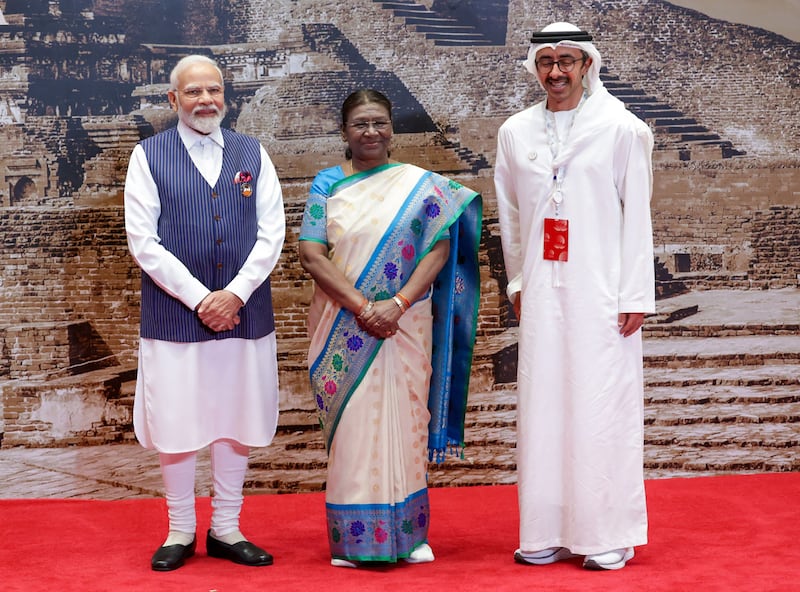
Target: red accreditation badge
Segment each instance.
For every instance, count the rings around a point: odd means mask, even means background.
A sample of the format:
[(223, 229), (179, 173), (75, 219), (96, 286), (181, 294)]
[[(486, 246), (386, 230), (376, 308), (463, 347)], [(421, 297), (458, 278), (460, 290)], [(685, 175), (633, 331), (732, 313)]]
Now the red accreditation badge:
[(568, 220), (564, 219), (544, 218), (544, 260), (562, 261), (566, 262), (568, 259)]

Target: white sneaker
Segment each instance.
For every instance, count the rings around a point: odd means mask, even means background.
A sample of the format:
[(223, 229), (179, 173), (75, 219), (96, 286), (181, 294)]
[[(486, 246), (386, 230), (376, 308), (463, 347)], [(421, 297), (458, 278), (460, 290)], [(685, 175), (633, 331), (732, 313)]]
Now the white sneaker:
[(561, 547), (551, 547), (534, 552), (523, 552), (519, 549), (515, 550), (514, 557), (515, 562), (522, 564), (541, 565), (550, 564), (564, 559), (568, 559), (577, 556), (570, 552), (569, 548)]
[(331, 558), (331, 565), (335, 567), (343, 567), (356, 568), (358, 567), (356, 563), (347, 560), (336, 558)]
[(586, 556), (583, 563), (583, 568), (594, 570), (617, 570), (623, 568), (628, 560), (632, 559), (635, 555), (633, 547), (629, 547)]
[(412, 551), (408, 558), (403, 558), (405, 562), (414, 564), (419, 563), (428, 563), (434, 561), (435, 557), (431, 548), (427, 543), (424, 543)]

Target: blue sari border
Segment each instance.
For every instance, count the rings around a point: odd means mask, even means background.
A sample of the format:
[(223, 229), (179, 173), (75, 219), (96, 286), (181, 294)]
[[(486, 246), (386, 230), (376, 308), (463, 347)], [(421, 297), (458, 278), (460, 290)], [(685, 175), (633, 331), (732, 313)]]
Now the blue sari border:
[(408, 557), (415, 548), (428, 541), (428, 532), (430, 521), (430, 508), (427, 487), (408, 496), (402, 502), (391, 504), (336, 504), (326, 503), (328, 536), (332, 557), (354, 561), (372, 561), (395, 562), (399, 559)]
[[(429, 427), (429, 455), (441, 459), (448, 446), (463, 446), (464, 419), (478, 308), (480, 283), (477, 257), (482, 216), (482, 202), (478, 193), (436, 173), (422, 170), (421, 174), (356, 282), (356, 287), (369, 299), (378, 301), (390, 298), (400, 290), (420, 259), (448, 232), (451, 243), (450, 257), (433, 285), (434, 335), (433, 370), (428, 405), (431, 415)], [(313, 392), (319, 412), (326, 446), (329, 450), (342, 410), (362, 380), (383, 342), (360, 329), (353, 313), (341, 308), (335, 319), (327, 342), (309, 370)], [(341, 179), (333, 185), (330, 196), (360, 181), (400, 164), (393, 163)]]

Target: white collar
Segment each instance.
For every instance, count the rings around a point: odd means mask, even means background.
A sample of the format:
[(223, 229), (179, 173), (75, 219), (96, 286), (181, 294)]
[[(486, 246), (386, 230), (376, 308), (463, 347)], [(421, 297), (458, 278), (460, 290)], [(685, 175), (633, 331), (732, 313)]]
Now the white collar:
[(190, 149), (197, 143), (209, 138), (215, 143), (222, 148), (224, 148), (224, 142), (221, 130), (218, 126), (212, 133), (206, 135), (202, 134), (192, 129), (181, 121), (179, 120), (177, 127), (179, 135), (188, 151)]

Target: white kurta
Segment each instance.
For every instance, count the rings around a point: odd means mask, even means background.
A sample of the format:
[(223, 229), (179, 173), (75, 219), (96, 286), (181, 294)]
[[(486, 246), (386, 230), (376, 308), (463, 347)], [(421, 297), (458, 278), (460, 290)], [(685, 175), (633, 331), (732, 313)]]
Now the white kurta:
[[(142, 445), (166, 453), (177, 453), (198, 450), (218, 439), (231, 439), (248, 446), (265, 446), (272, 441), (278, 421), (278, 377), (275, 332), (260, 339), (231, 339), (194, 343), (175, 343), (151, 339), (141, 339), (134, 409), (134, 425), (137, 438)], [(136, 146), (130, 159), (125, 188), (125, 218), (129, 249), (139, 266), (163, 289), (193, 310), (210, 292), (179, 260), (162, 246), (157, 231), (161, 204), (142, 146)], [(261, 169), (256, 190), (258, 223), (257, 240), (245, 263), (225, 289), (235, 293), (244, 303), (273, 270), (281, 253), (285, 235), (285, 221), (281, 189), (273, 164), (262, 146), (261, 151)], [(179, 122), (179, 133), (195, 165), (211, 186), (215, 185), (222, 168), (223, 139), (219, 129), (210, 136), (214, 139), (211, 158), (204, 160), (197, 142), (204, 137)]]
[[(652, 190), (652, 135), (648, 127), (601, 87), (588, 98), (576, 116), (568, 138), (554, 160), (548, 140), (543, 102), (509, 118), (499, 130), (495, 178), (501, 234), (511, 297), (522, 291), (518, 372), (518, 480), (520, 511), (520, 549), (530, 552), (561, 545), (578, 554), (590, 554), (647, 543), (647, 521), (643, 474), (643, 384), (641, 331), (627, 338), (618, 334), (617, 313), (655, 311), (652, 233), (649, 204)], [(554, 216), (553, 175), (562, 166), (563, 194), (560, 216), (569, 220), (569, 261), (557, 263), (543, 259), (543, 220)]]

